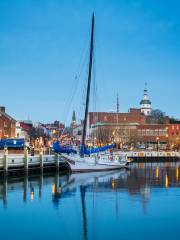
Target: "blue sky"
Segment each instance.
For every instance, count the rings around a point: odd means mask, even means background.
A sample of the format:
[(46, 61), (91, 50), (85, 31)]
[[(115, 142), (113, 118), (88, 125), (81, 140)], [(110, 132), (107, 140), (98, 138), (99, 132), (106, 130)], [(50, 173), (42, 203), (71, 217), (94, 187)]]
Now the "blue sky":
[[(145, 82), (147, 82), (150, 96), (154, 108), (158, 108), (170, 115), (180, 118), (179, 98), (180, 80), (180, 2), (173, 0), (136, 0), (103, 0), (99, 1), (71, 0), (0, 0), (0, 85), (1, 89), (0, 104), (7, 106), (7, 112), (17, 119), (25, 119), (29, 118), (35, 121), (49, 122), (58, 119), (64, 122), (68, 122), (74, 108), (79, 118), (82, 114), (82, 99), (87, 67), (87, 52), (89, 44), (91, 15), (95, 11), (95, 76), (97, 87), (97, 100), (96, 109), (100, 111), (107, 111), (115, 109), (117, 91), (119, 94), (120, 110), (124, 112), (130, 107), (138, 107), (142, 95)], [(76, 77), (82, 72), (78, 85)], [(77, 86), (77, 91), (72, 90)]]

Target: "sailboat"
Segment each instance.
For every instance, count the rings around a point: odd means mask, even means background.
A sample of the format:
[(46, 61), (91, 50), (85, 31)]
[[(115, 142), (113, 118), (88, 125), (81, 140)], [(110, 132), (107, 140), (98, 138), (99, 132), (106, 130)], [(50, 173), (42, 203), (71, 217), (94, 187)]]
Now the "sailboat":
[(114, 148), (114, 144), (109, 145), (97, 148), (87, 148), (85, 144), (86, 140), (87, 122), (89, 106), (90, 94), (91, 85), (92, 65), (93, 61), (94, 39), (94, 14), (93, 12), (92, 19), (91, 35), (90, 46), (89, 60), (88, 77), (87, 87), (86, 100), (85, 111), (84, 115), (83, 128), (82, 138), (80, 150), (81, 151), (77, 152), (73, 149), (61, 147), (58, 141), (53, 144), (53, 148), (55, 152), (60, 153), (61, 159), (65, 160), (68, 164), (72, 172), (78, 172), (101, 171), (119, 169), (125, 167), (127, 163), (126, 157), (122, 154), (112, 154), (106, 150)]

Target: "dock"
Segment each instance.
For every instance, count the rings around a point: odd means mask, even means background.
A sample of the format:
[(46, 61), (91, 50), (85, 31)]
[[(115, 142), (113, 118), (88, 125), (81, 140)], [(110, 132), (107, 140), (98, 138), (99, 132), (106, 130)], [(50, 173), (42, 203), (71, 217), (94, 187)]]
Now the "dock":
[(63, 171), (68, 169), (66, 162), (61, 159), (60, 160), (60, 155), (54, 153), (48, 154), (46, 154), (42, 151), (38, 152), (40, 153), (32, 156), (29, 152), (28, 149), (24, 149), (24, 153), (23, 154), (19, 154), (9, 153), (7, 149), (5, 149), (3, 153), (0, 153), (0, 175), (10, 175), (19, 173), (20, 174), (25, 174), (29, 172), (40, 172), (42, 173), (44, 171), (48, 172), (52, 170), (53, 171), (54, 170)]
[[(45, 172), (58, 171), (65, 171), (70, 170), (68, 165), (66, 161), (62, 160), (59, 154), (53, 153), (46, 153), (42, 150), (32, 156), (26, 147), (22, 153), (9, 153), (7, 149), (0, 153), (0, 176), (5, 175), (19, 175), (17, 174), (23, 175), (29, 173), (39, 172), (41, 173)], [(134, 163), (135, 162), (175, 162), (180, 161), (180, 152), (166, 151), (129, 151), (125, 153), (128, 159), (132, 159)]]
[(131, 159), (135, 162), (163, 162), (168, 161), (172, 162), (175, 161), (180, 161), (180, 152), (170, 151), (131, 151), (127, 152), (127, 157)]

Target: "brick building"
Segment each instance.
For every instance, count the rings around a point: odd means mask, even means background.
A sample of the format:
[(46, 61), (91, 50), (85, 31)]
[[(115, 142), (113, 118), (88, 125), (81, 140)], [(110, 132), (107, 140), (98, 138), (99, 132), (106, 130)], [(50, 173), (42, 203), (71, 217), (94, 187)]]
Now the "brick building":
[(153, 124), (139, 125), (137, 128), (138, 134), (138, 138), (142, 140), (141, 141), (150, 145), (153, 144), (159, 144), (160, 146), (165, 145), (170, 149), (180, 149), (180, 124), (171, 124), (167, 123), (169, 124)]
[(15, 138), (16, 136), (16, 120), (14, 119), (6, 113), (5, 109), (6, 108), (1, 106), (0, 109), (0, 139), (5, 138)]
[(167, 145), (169, 141), (169, 137), (168, 133), (169, 125), (167, 124), (144, 124), (146, 125), (141, 125), (137, 126), (137, 138), (139, 142), (144, 143), (146, 147), (154, 147), (163, 149), (167, 148)]
[(97, 135), (99, 136), (99, 141), (102, 142), (110, 142), (114, 140), (118, 143), (122, 143), (124, 144), (128, 142), (130, 142), (131, 138), (135, 136), (137, 131), (137, 125), (141, 125), (146, 123), (146, 117), (141, 111), (141, 109), (131, 108), (128, 113), (110, 112), (90, 112), (88, 118), (88, 129), (87, 133), (89, 137)]
[(94, 112), (96, 113), (90, 112), (89, 114), (88, 125), (89, 129), (88, 134), (93, 138), (97, 138), (97, 134), (100, 142), (107, 142), (116, 141), (116, 143), (127, 144), (132, 144), (136, 145), (137, 143), (142, 144), (146, 147), (153, 147), (154, 149), (158, 148), (160, 149), (164, 149), (168, 147), (171, 148), (171, 146), (179, 144), (180, 146), (180, 124), (169, 124), (168, 122), (163, 124), (147, 124), (146, 120), (146, 116), (141, 112), (141, 109), (137, 109), (131, 108), (128, 113), (108, 112)]
[(169, 124), (168, 127), (168, 136), (169, 144), (171, 145), (171, 149), (172, 148), (180, 149), (180, 124)]
[(131, 108), (130, 107), (129, 112), (125, 113), (113, 112), (89, 112), (88, 121), (88, 127), (90, 128), (95, 124), (99, 122), (108, 123), (115, 123), (113, 124), (123, 123), (127, 124), (128, 123), (132, 123), (145, 124), (146, 122), (146, 118), (144, 114), (142, 112), (141, 114), (141, 109)]

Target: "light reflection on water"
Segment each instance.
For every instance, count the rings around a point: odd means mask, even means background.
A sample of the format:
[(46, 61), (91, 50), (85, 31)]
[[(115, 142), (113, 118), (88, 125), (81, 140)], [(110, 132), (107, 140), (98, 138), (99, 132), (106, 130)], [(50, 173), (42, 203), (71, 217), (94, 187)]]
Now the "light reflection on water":
[(125, 170), (109, 172), (89, 173), (69, 175), (57, 175), (41, 176), (7, 179), (5, 178), (0, 181), (0, 226), (2, 239), (83, 239), (111, 239), (115, 238), (120, 239), (158, 239), (178, 239), (178, 232), (180, 221), (180, 163), (134, 163), (129, 170)]

